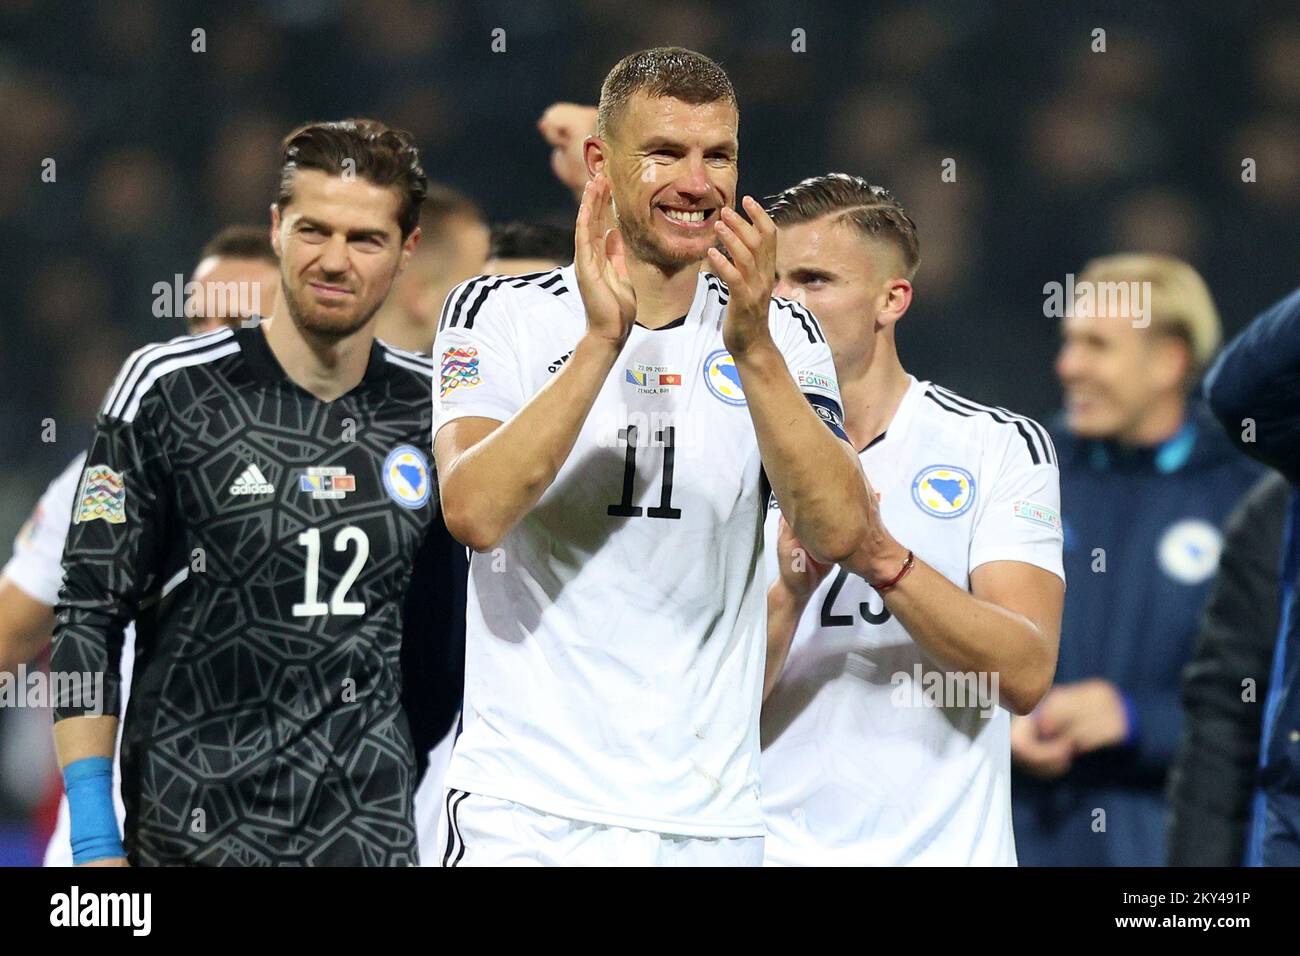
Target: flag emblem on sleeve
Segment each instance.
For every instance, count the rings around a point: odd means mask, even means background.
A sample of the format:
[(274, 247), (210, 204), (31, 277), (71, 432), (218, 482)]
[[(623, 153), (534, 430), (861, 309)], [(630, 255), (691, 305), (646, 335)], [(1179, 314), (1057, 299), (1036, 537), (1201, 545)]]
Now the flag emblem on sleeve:
[(77, 497), (73, 523), (86, 523), (101, 518), (111, 524), (125, 523), (126, 490), (123, 476), (104, 463), (87, 467), (83, 473)]
[(457, 388), (468, 388), (476, 386), (481, 383), (478, 354), (476, 349), (471, 347), (454, 347), (444, 351), (441, 368), (440, 387), (440, 397), (444, 397)]

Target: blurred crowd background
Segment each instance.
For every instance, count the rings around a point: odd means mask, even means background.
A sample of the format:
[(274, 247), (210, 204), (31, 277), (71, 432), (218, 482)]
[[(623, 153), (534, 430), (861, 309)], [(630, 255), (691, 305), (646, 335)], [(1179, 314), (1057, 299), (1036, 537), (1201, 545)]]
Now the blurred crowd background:
[[(909, 370), (980, 400), (1049, 420), (1060, 400), (1051, 365), (1060, 338), (1056, 320), (1043, 315), (1043, 290), (1096, 255), (1127, 249), (1171, 253), (1197, 266), (1217, 298), (1227, 336), (1295, 284), (1300, 203), (1300, 7), (1289, 3), (1111, 2), (1066, 5), (968, 0), (628, 3), (623, 0), (270, 0), (234, 2), (0, 0), (0, 233), (4, 242), (0, 327), (0, 541), (10, 540), (47, 482), (85, 445), (97, 403), (126, 353), (143, 343), (184, 333), (182, 321), (153, 316), (154, 285), (190, 270), (204, 240), (226, 223), (267, 221), (280, 137), (300, 121), (370, 114), (416, 134), (431, 178), (466, 193), (494, 221), (522, 219), (570, 223), (574, 201), (553, 175), (536, 120), (554, 100), (594, 103), (602, 76), (621, 55), (643, 47), (678, 43), (710, 54), (728, 70), (741, 99), (741, 190), (762, 197), (808, 175), (839, 169), (888, 185), (914, 215), (923, 246), (915, 304), (900, 329), (900, 351)], [(53, 777), (47, 724), (5, 717), (0, 723), (0, 828), (40, 827)], [(791, 51), (795, 29), (805, 30), (806, 52)], [(1256, 182), (1242, 182), (1246, 158), (1256, 161)], [(940, 178), (945, 159), (955, 160), (955, 182)], [(1105, 29), (1105, 53), (1093, 52), (1095, 29)], [(41, 179), (45, 160), (54, 159), (54, 182)], [(48, 419), (55, 421), (57, 441), (42, 440)]]

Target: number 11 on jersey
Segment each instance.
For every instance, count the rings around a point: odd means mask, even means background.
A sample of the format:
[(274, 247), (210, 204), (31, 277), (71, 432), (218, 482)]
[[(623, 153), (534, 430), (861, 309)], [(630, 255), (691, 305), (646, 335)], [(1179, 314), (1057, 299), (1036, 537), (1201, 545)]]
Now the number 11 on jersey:
[[(655, 433), (655, 442), (664, 448), (660, 504), (644, 510), (645, 517), (667, 519), (681, 519), (682, 510), (671, 506), (675, 453), (674, 441), (675, 427), (669, 426)], [(619, 440), (626, 442), (625, 466), (621, 499), (618, 503), (609, 505), (606, 512), (611, 516), (620, 517), (641, 517), (644, 509), (632, 504), (636, 470), (638, 426), (629, 426), (618, 431)]]

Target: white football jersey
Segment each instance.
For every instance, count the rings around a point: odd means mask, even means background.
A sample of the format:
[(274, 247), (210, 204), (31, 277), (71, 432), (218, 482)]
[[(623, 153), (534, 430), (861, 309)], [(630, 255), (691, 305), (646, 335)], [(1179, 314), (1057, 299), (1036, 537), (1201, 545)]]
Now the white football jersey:
[[(1010, 803), (1010, 714), (997, 703), (997, 690), (990, 675), (947, 675), (912, 639), (865, 580), (836, 567), (814, 593), (798, 625), (784, 670), (765, 704), (762, 717), (762, 800), (767, 832), (765, 863), (785, 865), (1015, 865)], [(898, 541), (959, 587), (969, 591), (971, 570), (990, 561), (1020, 561), (1063, 575), (1058, 463), (1046, 430), (1027, 418), (969, 401), (938, 386), (913, 380), (885, 434), (860, 453), (863, 469), (878, 495), (884, 523)], [(778, 510), (771, 508), (767, 530), (769, 580), (775, 576)]]
[[(472, 555), (468, 593), (464, 723), (446, 778), (447, 787), (516, 802), (556, 816), (629, 828), (705, 837), (756, 836), (763, 832), (758, 790), (758, 721), (765, 650), (765, 591), (761, 563), (767, 488), (742, 383), (721, 338), (727, 290), (719, 278), (701, 272), (689, 313), (663, 329), (634, 327), (556, 479), (537, 504), (493, 552)], [(480, 277), (458, 286), (447, 300), (434, 353), (442, 361), (435, 429), (467, 415), (507, 421), (560, 370), (585, 332), (586, 321), (573, 266), (527, 277)], [(799, 387), (834, 430), (840, 427), (840, 403), (831, 354), (812, 315), (794, 303), (774, 299), (768, 316), (774, 339)]]
[[(83, 473), (86, 455), (82, 452), (47, 487), (31, 516), (15, 538), (13, 554), (1, 572), (32, 598), (53, 607), (57, 604), (63, 577), (62, 554), (73, 512), (74, 502)], [(70, 821), (67, 800), (65, 795), (60, 802), (56, 826), (45, 851), (44, 866), (71, 866)], [(134, 624), (129, 624), (125, 630), (121, 664), (122, 702), (124, 713), (128, 697), (134, 656)], [(125, 812), (120, 793), (121, 778), (120, 765), (115, 754), (113, 792), (119, 827), (124, 823)]]

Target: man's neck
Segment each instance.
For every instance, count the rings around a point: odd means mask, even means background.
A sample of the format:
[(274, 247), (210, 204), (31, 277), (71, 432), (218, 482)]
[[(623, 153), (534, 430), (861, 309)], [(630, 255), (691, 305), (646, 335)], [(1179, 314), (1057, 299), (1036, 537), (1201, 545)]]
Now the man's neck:
[(374, 330), (374, 336), (389, 344), (410, 351), (429, 353), (432, 349), (433, 333), (422, 316), (407, 312), (395, 306), (390, 308), (386, 305), (378, 314)]
[(355, 388), (363, 378), (369, 361), (374, 330), (373, 321), (353, 334), (341, 339), (316, 336), (299, 328), (280, 306), (277, 315), (260, 323), (270, 348), (288, 377), (301, 388), (325, 402), (331, 402)]
[(626, 261), (629, 278), (636, 293), (637, 307), (637, 323), (648, 328), (656, 329), (675, 321), (688, 313), (695, 296), (700, 268), (698, 264), (689, 264), (670, 275), (661, 268), (628, 255)]
[(910, 385), (910, 377), (900, 363), (892, 340), (883, 335), (878, 337), (871, 361), (862, 367), (848, 366), (841, 370), (839, 384), (845, 412), (845, 430), (855, 448), (861, 450), (887, 430), (895, 415)]
[(1188, 412), (1186, 401), (1180, 396), (1170, 396), (1153, 404), (1137, 423), (1117, 436), (1115, 440), (1122, 445), (1137, 447), (1153, 447), (1159, 445), (1173, 437), (1179, 430), (1187, 418)]

